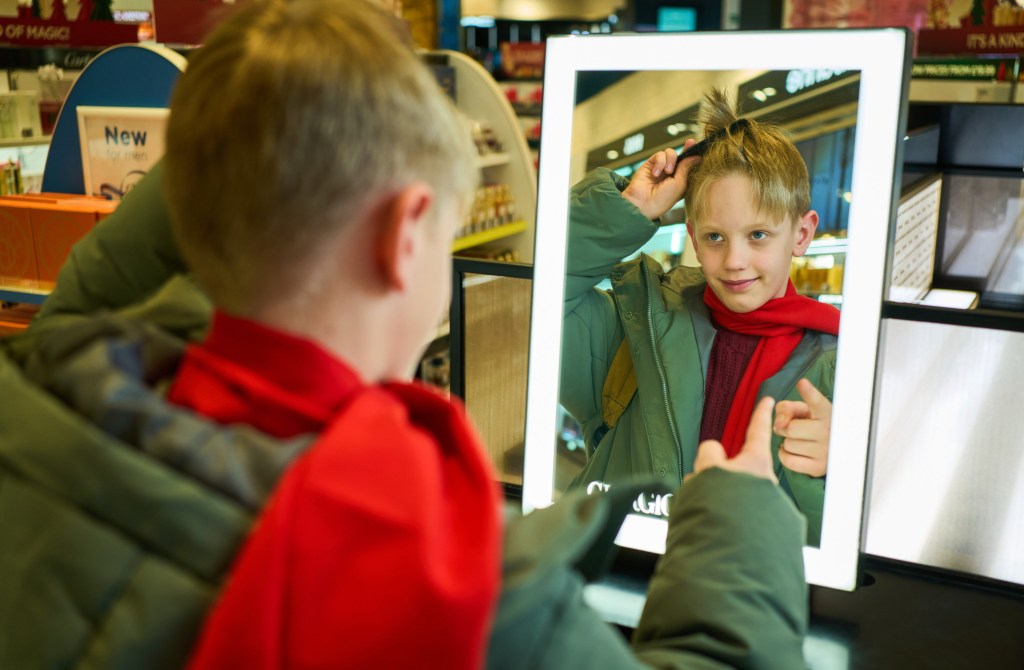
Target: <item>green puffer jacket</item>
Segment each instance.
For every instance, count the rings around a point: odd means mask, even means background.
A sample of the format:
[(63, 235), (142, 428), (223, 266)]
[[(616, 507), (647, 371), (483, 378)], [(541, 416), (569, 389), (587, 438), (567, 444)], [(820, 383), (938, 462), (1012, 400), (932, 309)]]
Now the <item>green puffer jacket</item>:
[[(313, 437), (280, 442), (246, 429), (217, 426), (167, 404), (162, 396), (187, 340), (200, 336), (208, 324), (210, 304), (194, 284), (178, 274), (183, 267), (167, 228), (158, 169), (132, 191), (118, 210), (76, 247), (40, 317), (25, 335), (0, 341), (0, 479), (0, 571), (0, 668), (180, 668), (250, 523), (288, 464)], [(582, 566), (606, 566), (611, 539), (634, 494), (624, 485), (615, 496), (568, 495), (552, 507), (524, 517), (512, 513), (507, 523), (502, 590), (486, 661), (492, 668), (803, 668), (802, 643), (808, 621), (801, 549), (805, 525), (790, 501), (765, 479), (716, 470), (702, 474), (676, 496), (665, 556), (658, 564), (632, 647), (584, 603)]]
[[(219, 427), (164, 402), (161, 393), (181, 356), (183, 341), (148, 325), (109, 315), (43, 334), (23, 370), (0, 354), (0, 394), (17, 400), (0, 405), (0, 522), (5, 532), (0, 548), (0, 667), (13, 670), (47, 668), (182, 668), (207, 612), (254, 517), (282, 471), (312, 438), (279, 442), (242, 427)], [(713, 470), (697, 479), (679, 496), (665, 559), (660, 563), (633, 649), (583, 602), (583, 578), (576, 566), (601, 564), (632, 493), (622, 486), (623, 497), (574, 495), (528, 517), (510, 516), (507, 524), (503, 588), (488, 650), (488, 668), (672, 668), (801, 667), (801, 642), (806, 626), (805, 594), (799, 549), (802, 525), (790, 502), (765, 480)], [(749, 509), (752, 515), (735, 515), (734, 509)]]
[(243, 537), (287, 464), (310, 442), (310, 437), (282, 443), (244, 427), (221, 427), (164, 402), (160, 392), (176, 368), (185, 342), (151, 325), (108, 315), (85, 319), (68, 328), (54, 329), (37, 338), (22, 368), (0, 353), (0, 505), (0, 574), (0, 668), (182, 668), (195, 636)]
[[(706, 283), (698, 268), (677, 267), (666, 274), (658, 262), (646, 255), (620, 264), (653, 237), (658, 227), (619, 194), (629, 182), (606, 169), (598, 169), (573, 188), (570, 197), (570, 219), (560, 393), (560, 403), (580, 422), (589, 445), (602, 425), (602, 388), (613, 358), (624, 337), (628, 339), (639, 389), (619, 420), (592, 448), (586, 466), (575, 482), (583, 487), (595, 481), (611, 484), (653, 475), (678, 484), (692, 470), (698, 444), (708, 359), (715, 333), (702, 297)], [(809, 330), (781, 371), (763, 383), (758, 396), (800, 400), (794, 385), (806, 376), (829, 399), (834, 385), (836, 337)], [(775, 436), (772, 447), (780, 483), (808, 519), (808, 543), (819, 545), (825, 480), (785, 470), (778, 461), (777, 452), (783, 438)], [(610, 277), (612, 291), (596, 290), (595, 285)]]

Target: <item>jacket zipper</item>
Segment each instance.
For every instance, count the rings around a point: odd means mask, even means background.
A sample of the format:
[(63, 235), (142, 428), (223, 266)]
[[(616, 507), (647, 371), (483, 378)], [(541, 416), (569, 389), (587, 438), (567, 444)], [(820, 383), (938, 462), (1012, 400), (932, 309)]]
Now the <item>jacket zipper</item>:
[[(677, 481), (681, 483), (683, 478), (683, 454), (675, 426), (667, 393), (667, 383), (656, 344), (653, 323), (653, 310), (652, 299), (650, 294), (649, 277), (647, 277), (648, 281), (647, 312), (647, 319), (650, 342), (661, 384), (663, 401), (672, 434), (677, 451)], [(646, 276), (646, 268), (644, 268)]]

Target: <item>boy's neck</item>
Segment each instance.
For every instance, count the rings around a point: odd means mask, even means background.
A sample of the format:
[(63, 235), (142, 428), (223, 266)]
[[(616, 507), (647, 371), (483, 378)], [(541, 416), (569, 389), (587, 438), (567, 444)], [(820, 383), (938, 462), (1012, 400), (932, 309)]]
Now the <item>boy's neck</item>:
[(365, 298), (357, 290), (332, 298), (326, 297), (313, 309), (303, 309), (300, 302), (277, 301), (261, 307), (245, 317), (271, 328), (314, 341), (332, 355), (354, 369), (365, 382), (372, 383), (411, 379), (414, 360), (405, 366), (396, 361), (396, 331), (400, 333), (401, 324), (392, 324), (393, 316), (379, 298)]

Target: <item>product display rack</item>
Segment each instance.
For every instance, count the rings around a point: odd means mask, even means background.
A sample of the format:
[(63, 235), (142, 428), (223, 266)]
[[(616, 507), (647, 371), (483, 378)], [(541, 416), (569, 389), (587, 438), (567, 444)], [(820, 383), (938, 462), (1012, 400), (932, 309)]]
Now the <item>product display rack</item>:
[(543, 83), (542, 79), (526, 78), (501, 79), (498, 83), (504, 94), (509, 100), (531, 153), (531, 159), (536, 169), (540, 143), (541, 102)]
[(456, 252), (483, 245), (495, 248), (499, 246), (513, 250), (521, 262), (532, 263), (537, 191), (536, 178), (529, 149), (514, 111), (494, 79), (479, 63), (463, 53), (447, 50), (426, 52), (424, 60), (433, 65), (451, 68), (454, 75), (454, 97), (457, 107), (469, 120), (487, 123), (502, 146), (501, 151), (480, 155), (478, 166), (482, 170), (482, 184), (508, 184), (515, 205), (516, 221), (458, 238), (452, 250)]

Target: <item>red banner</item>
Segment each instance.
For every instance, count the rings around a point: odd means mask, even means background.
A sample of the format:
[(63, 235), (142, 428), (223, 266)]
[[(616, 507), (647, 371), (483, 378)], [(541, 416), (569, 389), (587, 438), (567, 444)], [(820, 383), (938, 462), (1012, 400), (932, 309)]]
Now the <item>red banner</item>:
[(118, 44), (138, 42), (138, 25), (119, 24), (108, 21), (87, 21), (45, 20), (29, 18), (10, 18), (0, 17), (0, 44), (24, 46), (106, 47)]
[(973, 28), (950, 29), (925, 29), (918, 32), (918, 53), (925, 54), (945, 55), (952, 54), (997, 54), (1004, 55), (1024, 53), (1024, 26), (1004, 26), (994, 27), (981, 26)]
[(197, 45), (202, 44), (205, 37), (238, 3), (226, 3), (221, 0), (153, 0), (153, 18), (156, 41), (166, 44)]

